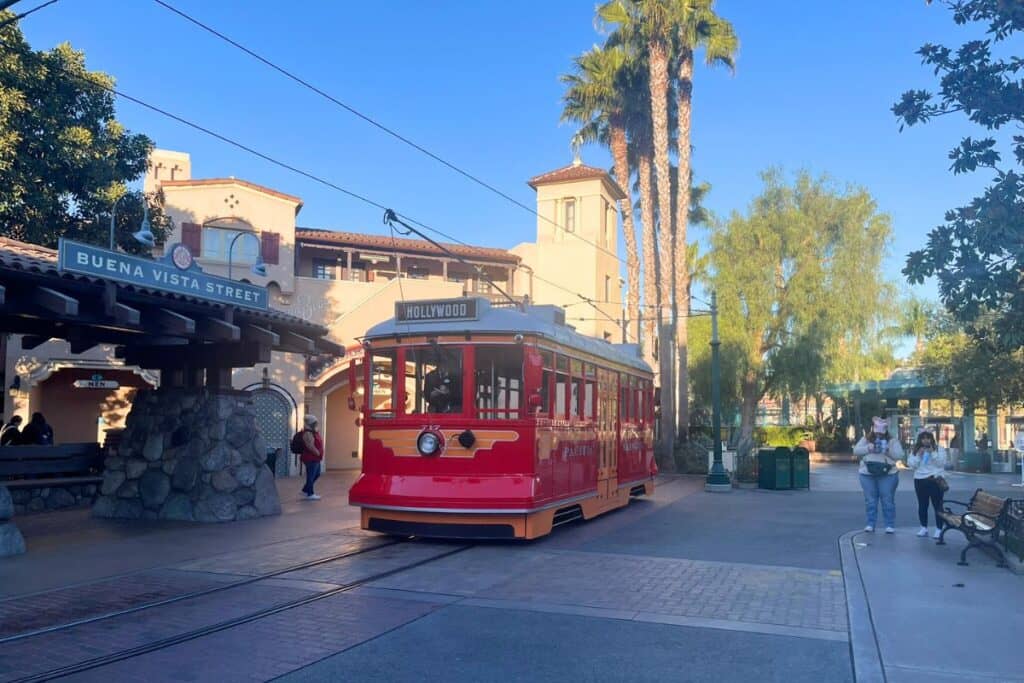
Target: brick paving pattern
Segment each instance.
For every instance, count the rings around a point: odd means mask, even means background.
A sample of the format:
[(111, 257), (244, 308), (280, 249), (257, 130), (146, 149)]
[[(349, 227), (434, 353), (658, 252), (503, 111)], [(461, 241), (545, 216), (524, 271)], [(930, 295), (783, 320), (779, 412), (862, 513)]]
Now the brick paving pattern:
[(388, 539), (355, 530), (340, 533), (292, 540), (174, 565), (178, 569), (254, 576), (279, 571), (295, 565), (336, 555), (389, 543)]
[(514, 562), (509, 548), (481, 548), (372, 583), (376, 587), (515, 601), (525, 603), (550, 604), (763, 624), (846, 633), (847, 629), (846, 604), (842, 577), (836, 572), (817, 570), (626, 555), (564, 551), (556, 552), (515, 550)]
[[(209, 680), (225, 683), (240, 681), (263, 681), (295, 670), (370, 639), (382, 633), (410, 622), (438, 608), (436, 604), (372, 597), (342, 593), (193, 641), (184, 643), (63, 679), (68, 681), (125, 682), (150, 683), (163, 680), (186, 681)], [(424, 672), (425, 681), (429, 679), (429, 672)]]
[(0, 638), (118, 611), (140, 605), (223, 585), (223, 580), (213, 577), (155, 571), (141, 573), (25, 597), (13, 598), (0, 602)]
[(284, 587), (252, 584), (147, 610), (0, 645), (0, 681), (8, 681), (146, 644), (310, 595), (310, 591)]
[(448, 553), (460, 547), (455, 544), (414, 541), (387, 546), (371, 552), (280, 575), (280, 579), (314, 581), (342, 585), (364, 580), (381, 573), (392, 571)]

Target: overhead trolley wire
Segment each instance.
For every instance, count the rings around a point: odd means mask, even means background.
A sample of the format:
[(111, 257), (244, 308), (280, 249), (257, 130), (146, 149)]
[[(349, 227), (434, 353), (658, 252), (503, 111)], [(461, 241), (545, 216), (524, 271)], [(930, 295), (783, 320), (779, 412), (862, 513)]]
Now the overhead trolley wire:
[[(108, 92), (212, 137), (274, 165), (280, 167), (374, 207), (382, 210), (464, 246), (472, 246), (467, 243), (411, 217), (395, 212), (388, 207), (364, 195), (347, 189), (333, 182), (278, 159), (190, 120), (128, 94), (112, 86), (70, 71), (61, 66), (55, 68), (68, 77)], [(575, 296), (589, 304), (615, 324), (621, 327), (621, 323), (606, 313), (591, 299), (578, 292), (569, 289), (533, 273), (534, 278)], [(0, 46), (17, 51), (26, 56), (37, 57), (31, 50), (25, 51), (0, 39)], [(438, 243), (426, 238), (430, 242), (443, 249)]]
[(332, 95), (300, 76), (258, 53), (191, 15), (163, 0), (152, 0), (157, 4), (241, 51), (258, 61), (385, 133), (425, 155), (467, 179), (488, 190), (566, 233), (625, 263), (626, 261), (616, 253), (560, 225), (531, 207), (470, 172), (463, 169), (398, 132)]
[(0, 23), (0, 29), (27, 17), (34, 13), (51, 5), (55, 4), (59, 0), (49, 0), (33, 8), (9, 18)]

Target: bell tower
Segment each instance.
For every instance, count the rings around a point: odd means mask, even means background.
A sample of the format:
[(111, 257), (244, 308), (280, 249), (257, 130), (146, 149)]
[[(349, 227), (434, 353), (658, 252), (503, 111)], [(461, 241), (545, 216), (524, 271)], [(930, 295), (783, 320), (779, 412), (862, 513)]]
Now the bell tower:
[[(578, 146), (574, 143), (574, 159), (570, 165), (536, 176), (527, 182), (536, 192), (538, 220), (536, 242), (519, 244), (512, 251), (522, 257), (528, 276), (517, 276), (517, 294), (525, 293), (522, 284), (533, 271), (532, 298), (536, 303), (562, 305), (566, 310), (566, 322), (582, 333), (615, 343), (622, 342), (622, 285), (618, 247), (618, 200), (626, 196), (605, 170), (583, 164)], [(593, 301), (599, 310), (583, 301), (581, 296)]]

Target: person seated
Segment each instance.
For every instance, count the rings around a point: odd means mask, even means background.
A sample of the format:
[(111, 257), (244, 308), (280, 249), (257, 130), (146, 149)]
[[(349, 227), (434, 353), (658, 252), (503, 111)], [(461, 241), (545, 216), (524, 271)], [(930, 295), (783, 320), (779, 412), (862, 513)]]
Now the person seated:
[(18, 415), (14, 415), (6, 425), (0, 431), (0, 446), (17, 445), (21, 444), (21, 433), (20, 429), (22, 422), (22, 417)]
[(29, 423), (21, 433), (21, 444), (26, 445), (52, 445), (54, 438), (52, 427), (48, 424), (41, 412), (34, 412)]

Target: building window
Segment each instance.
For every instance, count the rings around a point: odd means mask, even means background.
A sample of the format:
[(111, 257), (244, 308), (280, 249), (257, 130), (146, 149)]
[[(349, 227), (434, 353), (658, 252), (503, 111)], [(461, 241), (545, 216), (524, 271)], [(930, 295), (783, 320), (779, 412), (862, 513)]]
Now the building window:
[(448, 278), (447, 278), (449, 282), (465, 284), (469, 278), (466, 275), (449, 273)]
[(602, 198), (602, 206), (603, 208), (601, 220), (601, 236), (602, 246), (607, 247), (609, 244), (608, 234), (609, 204), (606, 200)]
[(611, 276), (606, 275), (604, 285), (604, 302), (612, 302), (611, 293)]
[(564, 227), (567, 232), (575, 232), (576, 224), (576, 204), (575, 199), (564, 199)]
[(325, 280), (332, 280), (336, 279), (336, 265), (334, 261), (323, 259), (313, 259), (312, 268), (312, 277), (316, 279)]
[(202, 234), (202, 258), (225, 262), (229, 260), (228, 252), (231, 244), (237, 235), (246, 232), (254, 237), (241, 237), (235, 243), (231, 255), (231, 260), (235, 263), (254, 263), (261, 247), (261, 242), (257, 235), (250, 231), (244, 231), (213, 227), (203, 227)]
[(429, 269), (422, 266), (410, 266), (407, 271), (408, 278), (426, 280), (429, 276)]
[(491, 293), (492, 289), (492, 285), (488, 281), (481, 278), (476, 278), (473, 282), (473, 292), (481, 294), (487, 294)]
[(352, 281), (361, 282), (367, 281), (367, 273), (365, 265), (353, 265), (348, 271), (348, 280)]

